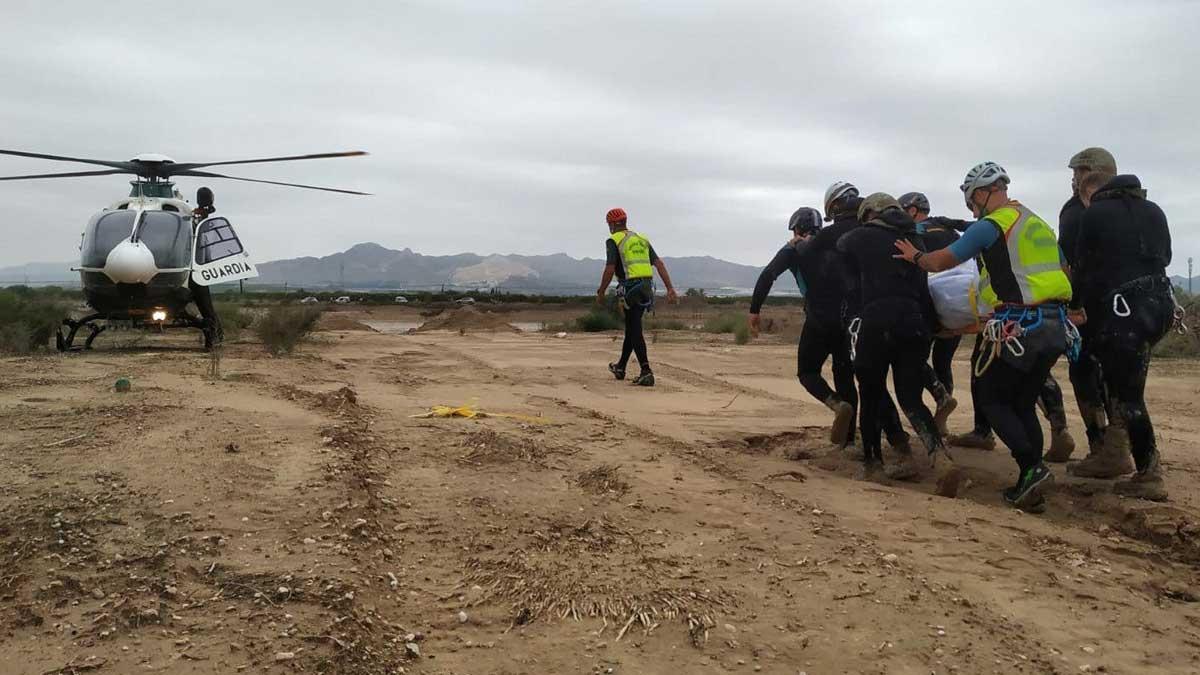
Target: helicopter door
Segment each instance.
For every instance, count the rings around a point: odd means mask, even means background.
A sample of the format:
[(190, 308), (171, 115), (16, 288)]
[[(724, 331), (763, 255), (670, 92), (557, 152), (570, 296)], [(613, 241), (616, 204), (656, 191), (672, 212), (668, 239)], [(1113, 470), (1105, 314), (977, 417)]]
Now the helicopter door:
[(257, 277), (259, 273), (252, 263), (228, 220), (220, 216), (204, 219), (197, 228), (193, 258), (192, 279), (199, 285), (206, 286)]

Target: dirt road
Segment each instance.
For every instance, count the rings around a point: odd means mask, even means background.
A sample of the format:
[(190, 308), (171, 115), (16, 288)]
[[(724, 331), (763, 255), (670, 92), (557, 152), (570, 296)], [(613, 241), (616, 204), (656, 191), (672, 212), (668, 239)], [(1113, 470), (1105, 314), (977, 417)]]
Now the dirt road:
[[(0, 673), (704, 673), (1192, 673), (1200, 671), (1200, 491), (1193, 482), (1200, 471), (1200, 367), (1187, 361), (1155, 364), (1150, 394), (1174, 500), (1164, 506), (1119, 500), (1090, 485), (1061, 480), (1042, 517), (1007, 510), (998, 496), (1015, 472), (1006, 452), (957, 451), (972, 480), (959, 500), (934, 497), (932, 482), (886, 485), (854, 481), (854, 463), (825, 457), (827, 412), (803, 393), (794, 377), (794, 346), (778, 344), (735, 345), (692, 333), (651, 344), (660, 386), (645, 390), (610, 380), (604, 368), (616, 349), (612, 336), (495, 333), (391, 335), (351, 331), (326, 334), (296, 357), (272, 359), (248, 341), (226, 346), (216, 378), (207, 355), (154, 345), (0, 362)], [(469, 404), (514, 416), (476, 420), (413, 418), (434, 404)], [(960, 431), (970, 423), (966, 400), (950, 425)], [(121, 375), (133, 381), (129, 394), (111, 391)], [(806, 450), (811, 459), (784, 459), (791, 448)]]

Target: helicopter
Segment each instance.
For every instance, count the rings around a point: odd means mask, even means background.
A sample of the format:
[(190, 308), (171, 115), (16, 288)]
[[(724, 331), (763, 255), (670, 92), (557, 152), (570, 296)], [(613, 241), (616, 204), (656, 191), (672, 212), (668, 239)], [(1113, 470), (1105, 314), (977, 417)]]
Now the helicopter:
[[(225, 179), (357, 195), (370, 194), (351, 190), (233, 176), (202, 170), (207, 167), (361, 156), (368, 154), (364, 150), (196, 163), (178, 162), (163, 154), (142, 153), (127, 161), (112, 161), (0, 149), (0, 154), (103, 166), (107, 169), (0, 177), (2, 181), (133, 174), (130, 193), (92, 216), (81, 234), (79, 271), (85, 302), (91, 313), (79, 319), (64, 318), (55, 335), (58, 351), (72, 351), (77, 333), (84, 328), (89, 331), (82, 348), (90, 349), (96, 337), (112, 325), (126, 324), (133, 327), (196, 328), (202, 331), (206, 351), (223, 340), (223, 328), (212, 304), (209, 286), (257, 277), (259, 273), (227, 217), (215, 214), (213, 191), (206, 187), (198, 189), (195, 208), (186, 201), (171, 179), (178, 176)], [(189, 311), (189, 304), (195, 304), (199, 315)]]

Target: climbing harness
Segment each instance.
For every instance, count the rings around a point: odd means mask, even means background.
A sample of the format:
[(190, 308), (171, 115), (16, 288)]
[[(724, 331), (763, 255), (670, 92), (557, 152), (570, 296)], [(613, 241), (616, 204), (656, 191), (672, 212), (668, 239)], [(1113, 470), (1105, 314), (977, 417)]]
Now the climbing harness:
[(856, 348), (862, 321), (861, 317), (856, 317), (849, 323), (848, 331), (850, 338), (850, 355), (852, 361), (856, 360)]
[(631, 282), (622, 283), (618, 285), (617, 292), (623, 308), (627, 310), (631, 308), (628, 298), (629, 294), (641, 288), (641, 284), (648, 284), (648, 292), (645, 294), (647, 299), (636, 304), (649, 312), (653, 312), (655, 296), (655, 287), (653, 281), (638, 279)]
[(1131, 309), (1125, 297), (1120, 293), (1115, 293), (1113, 296), (1112, 308), (1114, 315), (1124, 318), (1131, 315)]
[(1006, 348), (1015, 357), (1019, 359), (1025, 355), (1026, 350), (1023, 338), (1037, 330), (1045, 322), (1045, 312), (1057, 310), (1059, 318), (1065, 326), (1068, 358), (1077, 360), (1082, 341), (1078, 329), (1067, 319), (1065, 307), (1060, 305), (1018, 306), (1003, 306), (982, 326), (981, 335), (984, 345), (974, 365), (976, 377), (982, 376)]

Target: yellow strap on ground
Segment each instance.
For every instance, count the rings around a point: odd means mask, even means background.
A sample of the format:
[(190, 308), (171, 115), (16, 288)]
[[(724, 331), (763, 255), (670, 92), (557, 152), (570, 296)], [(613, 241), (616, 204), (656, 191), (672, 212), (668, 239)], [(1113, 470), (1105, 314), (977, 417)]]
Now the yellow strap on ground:
[(548, 420), (542, 417), (521, 414), (488, 412), (469, 405), (457, 406), (433, 405), (428, 412), (410, 416), (410, 418), (463, 418), (467, 419), (496, 418), (505, 418), (540, 424), (548, 423)]

